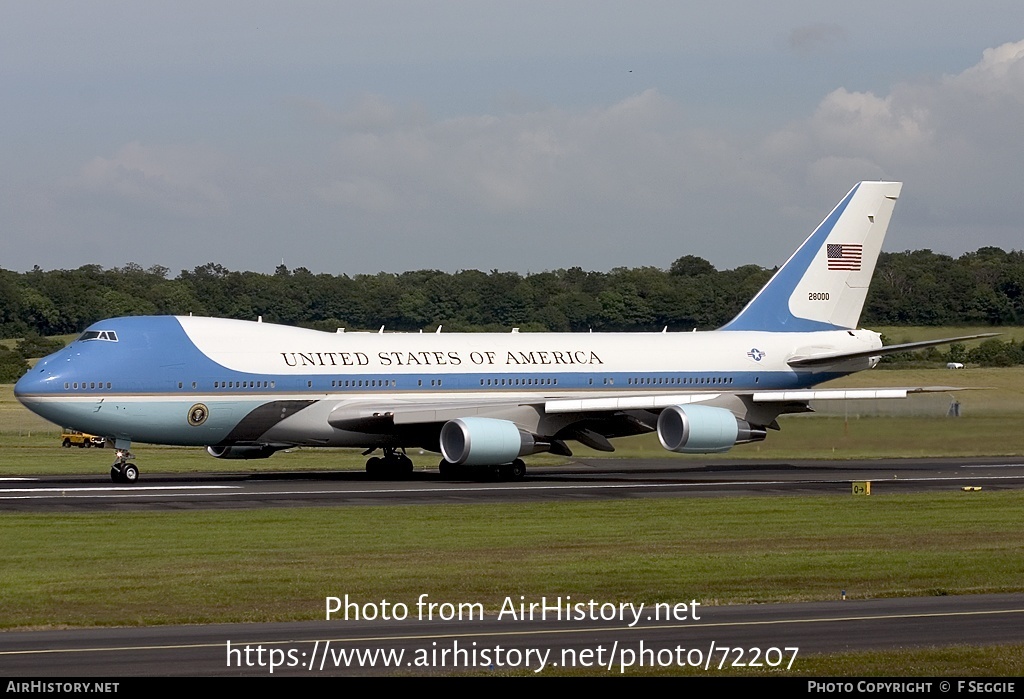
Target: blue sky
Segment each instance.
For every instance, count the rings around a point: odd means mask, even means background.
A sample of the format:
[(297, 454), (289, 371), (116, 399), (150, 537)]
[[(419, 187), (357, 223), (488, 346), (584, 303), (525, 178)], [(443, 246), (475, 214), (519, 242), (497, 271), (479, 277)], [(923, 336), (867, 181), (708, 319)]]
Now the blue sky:
[(271, 271), (277, 264), (348, 274), (428, 268), (534, 271), (564, 267), (666, 266), (685, 253), (704, 256), (719, 267), (780, 264), (857, 180), (895, 178), (906, 182), (885, 249), (930, 249), (954, 255), (986, 245), (1021, 249), (1024, 190), (1024, 4), (1016, 2), (704, 3), (658, 2), (90, 2), (4, 3), (0, 54), (0, 267), (14, 269), (161, 264), (176, 272), (214, 260), (232, 269)]

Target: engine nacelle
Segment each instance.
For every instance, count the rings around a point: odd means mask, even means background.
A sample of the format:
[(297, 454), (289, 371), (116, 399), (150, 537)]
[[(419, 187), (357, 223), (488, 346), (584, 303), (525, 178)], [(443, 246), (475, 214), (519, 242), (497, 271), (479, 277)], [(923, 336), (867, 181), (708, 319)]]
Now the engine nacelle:
[(268, 458), (280, 449), (269, 445), (257, 445), (255, 446), (213, 446), (207, 447), (208, 454), (220, 459), (259, 459)]
[(681, 453), (719, 453), (729, 451), (735, 444), (764, 440), (766, 433), (765, 429), (752, 426), (747, 422), (736, 417), (731, 411), (721, 408), (699, 405), (675, 405), (663, 410), (659, 416), (657, 427), (659, 440), (664, 448), (670, 451)]
[(474, 466), (479, 465), (497, 465), (508, 464), (520, 456), (546, 450), (550, 445), (538, 442), (531, 434), (522, 430), (510, 421), (490, 418), (468, 417), (451, 420), (442, 427), (440, 435), (440, 447), (445, 460), (453, 464)]

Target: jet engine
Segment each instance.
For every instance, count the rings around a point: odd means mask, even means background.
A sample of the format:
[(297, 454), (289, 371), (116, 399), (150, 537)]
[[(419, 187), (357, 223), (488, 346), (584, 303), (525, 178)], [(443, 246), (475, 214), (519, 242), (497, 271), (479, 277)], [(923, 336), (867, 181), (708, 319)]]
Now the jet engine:
[(541, 440), (528, 432), (522, 430), (510, 421), (490, 418), (468, 417), (451, 420), (443, 425), (440, 435), (440, 447), (445, 460), (455, 465), (498, 465), (510, 463), (520, 456), (550, 450), (551, 444)]
[(225, 459), (261, 459), (270, 457), (281, 448), (268, 445), (255, 445), (251, 446), (211, 446), (207, 447), (208, 453), (216, 458)]
[(670, 451), (681, 453), (717, 453), (726, 452), (736, 444), (764, 440), (766, 435), (765, 428), (752, 426), (747, 421), (737, 418), (731, 411), (721, 408), (693, 404), (670, 406), (662, 411), (658, 418), (657, 429), (659, 440), (664, 448)]

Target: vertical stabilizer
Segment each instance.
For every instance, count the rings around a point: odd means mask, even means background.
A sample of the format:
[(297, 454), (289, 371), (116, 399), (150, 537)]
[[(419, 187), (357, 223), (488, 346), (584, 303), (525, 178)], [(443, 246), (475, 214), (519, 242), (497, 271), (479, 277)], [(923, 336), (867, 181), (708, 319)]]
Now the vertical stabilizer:
[(853, 188), (741, 312), (721, 329), (793, 332), (857, 328), (875, 266), (902, 184), (898, 182), (861, 182)]

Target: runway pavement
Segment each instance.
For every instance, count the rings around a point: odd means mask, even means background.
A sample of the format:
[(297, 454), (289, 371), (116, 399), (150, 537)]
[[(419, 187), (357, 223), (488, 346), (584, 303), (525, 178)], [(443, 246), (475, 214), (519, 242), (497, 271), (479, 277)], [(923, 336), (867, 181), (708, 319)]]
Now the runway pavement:
[[(661, 668), (689, 666), (701, 673), (715, 673), (734, 664), (777, 668), (781, 677), (812, 654), (963, 644), (1024, 643), (1024, 594), (933, 597), (718, 607), (681, 600), (665, 607), (621, 610), (597, 601), (546, 598), (546, 620), (537, 607), (532, 620), (492, 610), (485, 616), (446, 621), (418, 618), (416, 601), (409, 601), (407, 619), (375, 622), (347, 620), (340, 613), (330, 621), (290, 623), (63, 630), (0, 633), (0, 665), (7, 677), (259, 676), (394, 675), (454, 673), (487, 674), (510, 671), (560, 673), (585, 669), (593, 673), (615, 675)], [(583, 605), (576, 620), (573, 605)]]
[(964, 488), (1003, 489), (1024, 487), (1024, 464), (1013, 459), (902, 459), (851, 461), (794, 461), (790, 462), (730, 461), (696, 466), (671, 459), (629, 460), (604, 459), (558, 467), (531, 468), (525, 480), (508, 482), (489, 480), (445, 480), (434, 470), (415, 471), (407, 480), (374, 480), (362, 472), (334, 472), (184, 475), (148, 474), (135, 485), (111, 484), (106, 475), (67, 477), (52, 476), (24, 479), (0, 479), (0, 511), (151, 510), (193, 508), (237, 508), (505, 502), (657, 497), (699, 497), (761, 495), (849, 494), (854, 482), (870, 481), (872, 493), (879, 494), (947, 490)]

